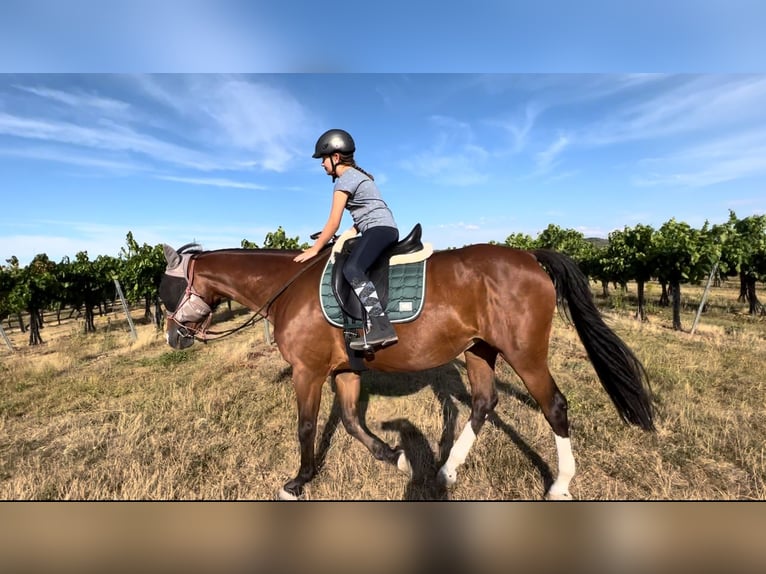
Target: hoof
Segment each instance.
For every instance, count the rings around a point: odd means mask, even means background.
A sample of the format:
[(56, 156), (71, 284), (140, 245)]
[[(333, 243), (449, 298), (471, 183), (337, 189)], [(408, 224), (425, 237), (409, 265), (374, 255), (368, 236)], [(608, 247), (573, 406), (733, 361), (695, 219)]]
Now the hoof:
[(411, 478), (413, 474), (412, 468), (409, 462), (404, 451), (400, 451), (399, 455), (397, 459), (397, 463), (396, 465), (399, 470), (406, 474)]
[(451, 487), (455, 485), (457, 480), (457, 475), (456, 471), (449, 471), (444, 466), (438, 471), (437, 478), (439, 483), (446, 487)]
[(300, 500), (298, 496), (288, 491), (284, 488), (281, 488), (278, 494), (278, 499), (284, 501), (295, 501)]
[(301, 499), (304, 493), (305, 480), (300, 480), (298, 477), (285, 483), (278, 493), (278, 500), (295, 501)]
[(573, 500), (572, 495), (567, 491), (561, 492), (557, 492), (550, 490), (545, 496), (545, 500), (558, 501), (569, 501)]

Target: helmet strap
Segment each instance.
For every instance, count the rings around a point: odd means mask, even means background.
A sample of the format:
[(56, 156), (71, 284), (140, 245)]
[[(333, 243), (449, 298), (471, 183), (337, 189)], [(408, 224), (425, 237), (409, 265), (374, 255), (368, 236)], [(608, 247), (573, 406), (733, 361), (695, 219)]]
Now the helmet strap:
[(332, 155), (329, 156), (330, 160), (332, 169), (331, 174), (333, 184), (337, 179), (338, 177), (336, 169), (338, 164), (335, 163)]

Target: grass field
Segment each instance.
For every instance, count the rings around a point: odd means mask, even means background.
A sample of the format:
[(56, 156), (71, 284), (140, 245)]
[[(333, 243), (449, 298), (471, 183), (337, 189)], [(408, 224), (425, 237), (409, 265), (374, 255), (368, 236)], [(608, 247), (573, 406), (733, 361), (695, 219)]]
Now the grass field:
[[(126, 323), (117, 313), (97, 319), (98, 333), (85, 336), (78, 321), (48, 322), (42, 333), (45, 345), (27, 348), (26, 335), (6, 328), (17, 352), (0, 347), (0, 500), (270, 500), (299, 467), (296, 415), (289, 366), (266, 340), (260, 323), (232, 337), (185, 351), (172, 351), (151, 325), (143, 325), (136, 311), (138, 339), (132, 342)], [(660, 286), (648, 285), (650, 321), (634, 321), (634, 289), (596, 300), (610, 325), (638, 355), (649, 372), (655, 401), (657, 431), (651, 434), (623, 424), (598, 381), (573, 328), (560, 317), (555, 318), (550, 357), (551, 370), (569, 402), (572, 442), (578, 470), (570, 488), (574, 498), (589, 500), (766, 500), (766, 320), (748, 316), (733, 284), (714, 288), (695, 335), (689, 333), (701, 297), (702, 287), (683, 286), (682, 332), (671, 330), (670, 309), (656, 307)], [(362, 413), (368, 427), (387, 442), (405, 447), (413, 467), (412, 479), (375, 459), (340, 424), (330, 383), (324, 385), (317, 446), (322, 469), (306, 489), (307, 500), (538, 500), (557, 471), (553, 432), (511, 368), (501, 361), (496, 378), (501, 400), (458, 475), (457, 485), (448, 491), (436, 482), (436, 472), (470, 413), (465, 367), (462, 358), (432, 371), (402, 375), (363, 374)], [(218, 326), (239, 324), (248, 315), (220, 316)]]

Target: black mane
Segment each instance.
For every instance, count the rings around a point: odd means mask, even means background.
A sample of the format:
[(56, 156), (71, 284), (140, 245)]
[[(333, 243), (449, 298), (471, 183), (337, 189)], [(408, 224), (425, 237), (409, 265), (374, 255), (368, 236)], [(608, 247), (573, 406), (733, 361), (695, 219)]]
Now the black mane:
[(194, 243), (187, 243), (178, 249), (177, 252), (180, 254), (188, 253), (195, 254), (199, 253), (203, 251), (201, 245)]

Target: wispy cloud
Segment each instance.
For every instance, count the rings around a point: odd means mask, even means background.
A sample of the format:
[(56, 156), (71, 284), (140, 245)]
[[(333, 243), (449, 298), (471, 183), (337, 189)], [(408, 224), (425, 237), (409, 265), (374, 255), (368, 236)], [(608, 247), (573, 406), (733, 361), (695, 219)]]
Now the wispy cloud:
[(99, 125), (84, 126), (62, 121), (32, 118), (9, 114), (0, 112), (0, 134), (30, 140), (38, 140), (50, 143), (71, 145), (89, 149), (95, 152), (102, 151), (120, 151), (136, 153), (151, 161), (164, 161), (177, 165), (203, 170), (210, 170), (220, 167), (203, 153), (170, 143), (146, 134), (139, 133), (128, 127), (109, 122), (103, 122)]
[(236, 181), (227, 179), (215, 178), (196, 178), (186, 177), (164, 176), (158, 176), (158, 179), (195, 185), (212, 186), (216, 187), (241, 189), (262, 190), (267, 189), (266, 187), (256, 184)]
[(704, 131), (713, 127), (733, 129), (755, 121), (763, 122), (766, 118), (766, 107), (762, 106), (766, 98), (766, 76), (712, 76), (671, 78), (678, 83), (675, 87), (657, 92), (654, 96), (638, 98), (638, 103), (626, 103), (604, 120), (583, 129), (579, 137), (584, 143), (592, 145), (608, 145), (628, 141), (643, 140)]
[(400, 167), (420, 177), (426, 177), (442, 185), (460, 186), (462, 187), (480, 184), (488, 180), (486, 164), (491, 155), (485, 148), (474, 143), (473, 128), (467, 123), (443, 116), (433, 116), (430, 123), (438, 128), (433, 145), (428, 149), (416, 154), (412, 159), (402, 161)]
[(568, 104), (574, 103), (579, 104), (597, 101), (604, 101), (614, 96), (626, 97), (636, 93), (640, 90), (655, 89), (670, 76), (665, 74), (649, 73), (636, 73), (634, 74), (599, 74), (552, 76), (556, 81), (564, 83), (555, 90), (555, 99), (559, 104), (563, 103)]
[(61, 90), (44, 87), (16, 85), (17, 89), (51, 100), (62, 103), (74, 108), (88, 108), (110, 113), (120, 113), (130, 109), (130, 104), (119, 100), (99, 96), (78, 91), (69, 92)]
[[(632, 179), (634, 186), (702, 187), (762, 174), (766, 172), (766, 89), (766, 77), (737, 75), (630, 75), (615, 77), (596, 76), (584, 83), (590, 96), (580, 98), (610, 102), (604, 109), (605, 117), (579, 125), (569, 133), (563, 134), (535, 156), (536, 168), (534, 175), (547, 174), (555, 171), (562, 153), (568, 148), (609, 150), (603, 157), (608, 157), (623, 144), (660, 142), (664, 154), (635, 161), (636, 172)], [(616, 102), (608, 99), (617, 93), (620, 97)]]
[[(68, 156), (81, 159), (84, 151), (96, 157), (104, 153), (121, 152), (134, 155), (132, 159), (158, 168), (164, 164), (201, 171), (244, 169), (283, 172), (301, 155), (317, 130), (310, 112), (294, 97), (275, 83), (260, 82), (237, 76), (192, 75), (188, 76), (120, 76), (116, 81), (122, 88), (131, 87), (132, 91), (124, 92), (119, 99), (102, 94), (87, 93), (80, 88), (63, 89), (34, 85), (14, 85), (15, 89), (37, 96), (41, 100), (34, 113), (15, 109), (7, 102), (0, 112), (0, 135), (19, 139), (43, 141), (52, 146), (76, 148), (79, 152)], [(172, 112), (157, 115), (157, 104)], [(60, 153), (59, 158), (66, 158), (68, 154)]]
[(663, 157), (646, 159), (637, 164), (645, 173), (634, 176), (634, 184), (641, 186), (668, 186), (703, 187), (754, 176), (766, 175), (766, 128), (762, 131), (751, 131), (733, 136), (714, 139)]
[(274, 84), (246, 79), (236, 76), (186, 76), (183, 85), (176, 85), (161, 77), (141, 76), (137, 82), (144, 92), (163, 105), (172, 107), (202, 137), (210, 140), (202, 143), (207, 147), (224, 149), (237, 156), (249, 158), (239, 164), (277, 172), (285, 171), (295, 158), (304, 154), (306, 143), (314, 137), (318, 129), (309, 110), (290, 93)]
[(543, 151), (538, 153), (536, 157), (537, 168), (539, 172), (547, 172), (555, 166), (558, 157), (570, 144), (570, 138), (563, 134), (559, 134), (556, 140), (547, 148)]
[(78, 150), (57, 148), (43, 145), (44, 146), (30, 146), (10, 148), (0, 146), (0, 156), (30, 159), (54, 162), (66, 165), (90, 168), (96, 168), (99, 172), (122, 173), (132, 173), (146, 170), (145, 166), (138, 162), (132, 161), (126, 158), (110, 158), (86, 153)]
[(477, 148), (472, 150), (467, 150), (463, 153), (449, 154), (440, 154), (435, 151), (427, 151), (417, 155), (411, 160), (406, 160), (401, 163), (401, 167), (408, 171), (421, 177), (427, 178), (441, 185), (465, 187), (479, 184), (488, 181), (488, 176), (479, 166), (487, 159), (487, 155)]
[(467, 223), (462, 221), (460, 222), (441, 224), (437, 225), (437, 229), (455, 229), (469, 231), (475, 231), (481, 229), (480, 225), (473, 223)]
[(544, 107), (540, 104), (531, 100), (524, 106), (524, 110), (521, 118), (517, 118), (496, 120), (489, 123), (499, 126), (511, 136), (511, 146), (510, 153), (518, 153), (526, 148), (530, 134), (537, 118), (543, 111)]

